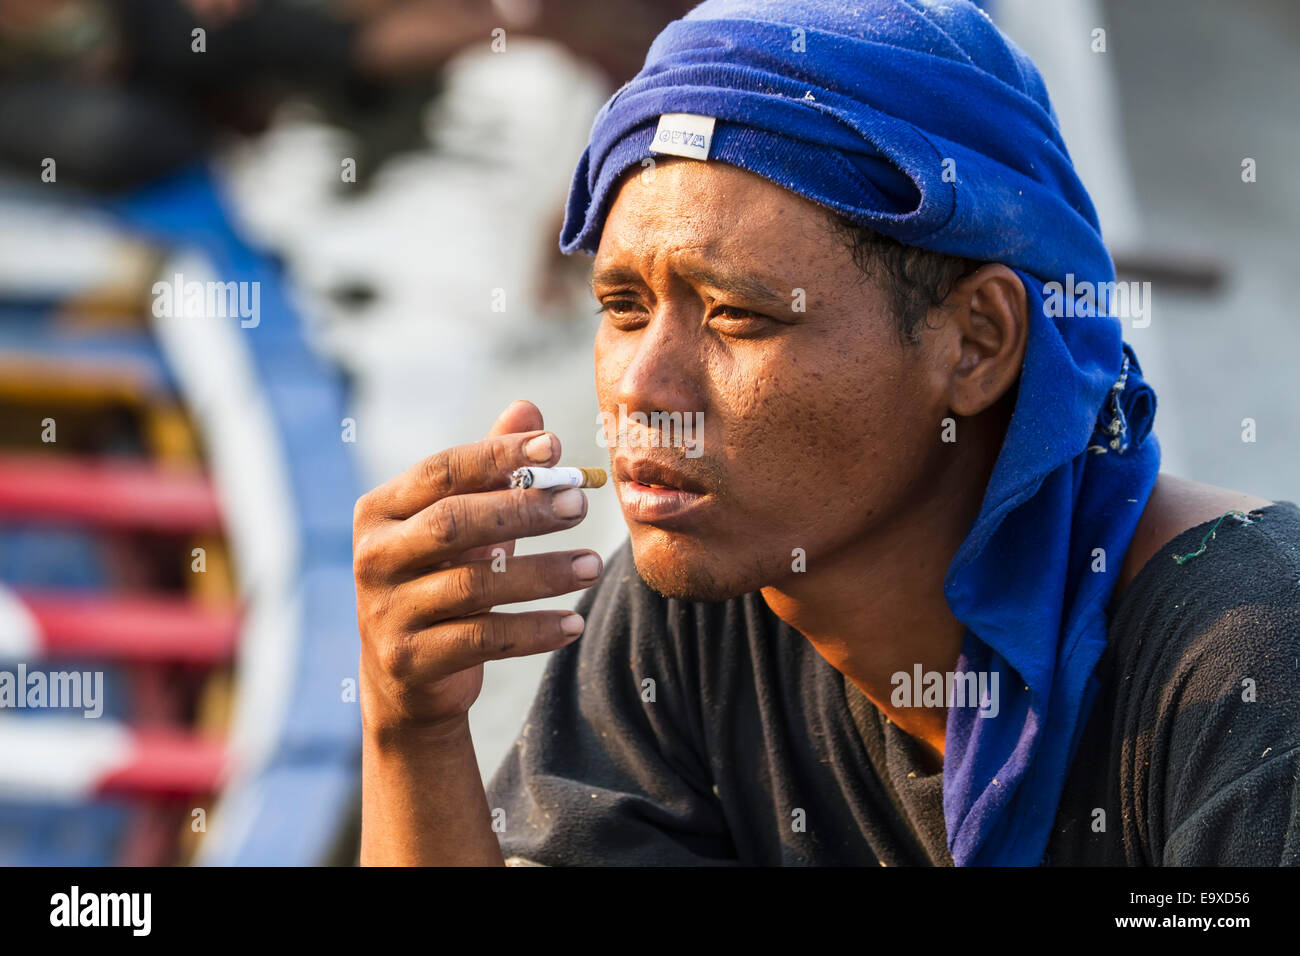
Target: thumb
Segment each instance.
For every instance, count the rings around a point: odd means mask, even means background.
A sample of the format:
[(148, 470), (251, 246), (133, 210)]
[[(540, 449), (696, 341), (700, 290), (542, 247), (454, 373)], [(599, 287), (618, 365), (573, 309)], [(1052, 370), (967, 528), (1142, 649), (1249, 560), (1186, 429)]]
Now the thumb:
[(508, 434), (540, 430), (544, 428), (543, 418), (539, 409), (529, 401), (521, 399), (511, 403), (501, 414), (488, 432), (486, 437), (493, 437)]
[[(511, 403), (501, 414), (488, 432), (486, 437), (491, 437), (522, 432), (542, 430), (544, 426), (541, 412), (534, 404), (526, 400), (520, 399)], [(490, 558), (497, 547), (505, 548), (506, 554), (513, 557), (515, 550), (515, 540), (510, 540), (469, 550), (458, 556), (455, 560), (460, 561)]]

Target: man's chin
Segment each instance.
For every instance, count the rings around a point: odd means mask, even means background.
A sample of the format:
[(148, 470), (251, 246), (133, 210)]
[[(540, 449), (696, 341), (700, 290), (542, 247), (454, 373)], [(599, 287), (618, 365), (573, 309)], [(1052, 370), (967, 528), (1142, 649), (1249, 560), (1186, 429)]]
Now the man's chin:
[(693, 559), (680, 553), (658, 548), (652, 549), (650, 553), (641, 553), (634, 545), (633, 554), (638, 573), (647, 585), (662, 596), (692, 602), (707, 602), (724, 601), (756, 590), (762, 586), (761, 582), (750, 581), (746, 575), (724, 574), (714, 559)]

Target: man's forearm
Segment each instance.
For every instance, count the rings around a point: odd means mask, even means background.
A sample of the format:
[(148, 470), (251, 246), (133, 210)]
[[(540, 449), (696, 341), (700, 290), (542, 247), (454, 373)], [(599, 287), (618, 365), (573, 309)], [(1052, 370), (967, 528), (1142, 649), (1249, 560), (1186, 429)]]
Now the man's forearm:
[(503, 865), (503, 858), (493, 829), (467, 719), (449, 727), (408, 729), (368, 728), (364, 730), (361, 865)]

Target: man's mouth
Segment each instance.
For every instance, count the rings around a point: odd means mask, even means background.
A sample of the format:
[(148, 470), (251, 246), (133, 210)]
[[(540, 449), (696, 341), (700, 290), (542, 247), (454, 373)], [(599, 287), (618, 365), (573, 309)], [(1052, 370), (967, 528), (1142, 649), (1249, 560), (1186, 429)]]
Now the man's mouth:
[(619, 458), (614, 463), (617, 492), (626, 517), (631, 520), (649, 524), (655, 524), (683, 517), (696, 511), (713, 498), (701, 482), (670, 463), (648, 459)]

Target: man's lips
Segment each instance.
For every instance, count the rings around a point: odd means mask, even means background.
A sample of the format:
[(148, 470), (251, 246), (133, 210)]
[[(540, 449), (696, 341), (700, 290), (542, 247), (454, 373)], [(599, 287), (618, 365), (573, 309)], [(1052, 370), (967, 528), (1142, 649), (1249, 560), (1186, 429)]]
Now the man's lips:
[(704, 485), (681, 469), (667, 462), (648, 458), (634, 459), (627, 457), (618, 457), (614, 463), (615, 479), (653, 488), (680, 491), (697, 494), (708, 493)]
[(614, 464), (617, 491), (626, 517), (637, 522), (654, 524), (681, 517), (698, 509), (712, 499), (707, 488), (695, 479), (666, 462), (644, 459), (619, 458)]

